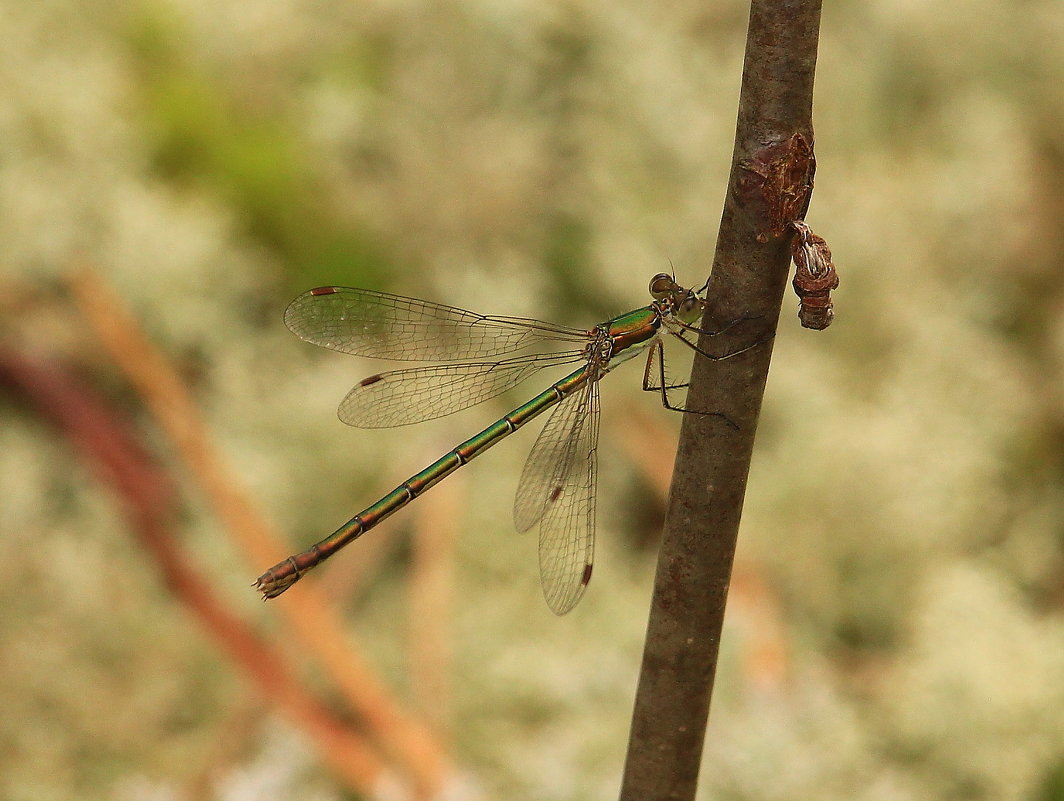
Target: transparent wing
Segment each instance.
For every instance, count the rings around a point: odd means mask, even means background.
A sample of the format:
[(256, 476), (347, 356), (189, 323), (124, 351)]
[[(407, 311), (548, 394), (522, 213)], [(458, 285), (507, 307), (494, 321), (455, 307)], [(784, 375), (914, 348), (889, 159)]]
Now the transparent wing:
[(472, 406), (503, 393), (543, 369), (581, 361), (586, 358), (582, 350), (561, 353), (533, 355), (492, 363), (449, 364), (388, 372), (368, 377), (352, 389), (339, 406), (338, 415), (344, 423), (361, 428), (382, 428), (406, 425), (444, 416)]
[(589, 337), (586, 331), (523, 318), (486, 316), (449, 306), (375, 291), (342, 287), (321, 287), (304, 293), (291, 302), (284, 315), (286, 325), (303, 340), (327, 348), (351, 354), (385, 359), (424, 361), (456, 361), (491, 357), (554, 341), (586, 341)]
[(527, 531), (538, 522), (540, 527), (539, 548), (541, 583), (548, 606), (558, 615), (564, 614), (573, 608), (580, 599), (591, 576), (594, 549), (599, 405), (598, 381), (595, 380), (563, 401), (552, 413), (526, 461), (515, 499), (514, 518), (518, 531)]

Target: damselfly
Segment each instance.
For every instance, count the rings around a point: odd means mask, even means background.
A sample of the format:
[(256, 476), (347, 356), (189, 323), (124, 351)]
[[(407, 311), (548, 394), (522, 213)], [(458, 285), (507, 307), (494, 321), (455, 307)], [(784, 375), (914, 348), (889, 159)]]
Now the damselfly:
[[(284, 313), (287, 326), (303, 340), (333, 350), (380, 359), (446, 362), (438, 365), (375, 374), (359, 382), (339, 405), (339, 418), (347, 424), (365, 429), (401, 426), (444, 416), (497, 396), (545, 368), (576, 364), (578, 368), (407, 480), (318, 543), (265, 571), (253, 585), (268, 599), (278, 596), (310, 570), (460, 467), (551, 407), (556, 407), (529, 454), (518, 485), (513, 510), (514, 524), (521, 533), (539, 525), (539, 558), (542, 588), (548, 605), (559, 616), (577, 604), (591, 577), (595, 531), (596, 455), (599, 426), (599, 381), (608, 371), (642, 352), (648, 352), (642, 388), (660, 393), (665, 407), (677, 409), (669, 400), (669, 390), (686, 387), (666, 380), (662, 339), (668, 333), (703, 354), (690, 338), (701, 331), (696, 326), (706, 305), (702, 292), (681, 288), (669, 274), (657, 274), (649, 284), (652, 303), (583, 330), (523, 318), (482, 315), (449, 306), (375, 291), (340, 287), (319, 287), (297, 297)], [(541, 352), (557, 342), (577, 344), (576, 348), (557, 352)], [(492, 358), (532, 349), (540, 351), (498, 360)]]

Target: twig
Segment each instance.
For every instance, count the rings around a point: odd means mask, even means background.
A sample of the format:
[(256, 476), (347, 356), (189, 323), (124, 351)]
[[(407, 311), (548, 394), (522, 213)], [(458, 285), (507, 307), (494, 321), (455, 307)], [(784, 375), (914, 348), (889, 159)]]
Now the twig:
[[(739, 558), (733, 566), (729, 597), (733, 619), (739, 617), (741, 633), (738, 645), (742, 676), (746, 685), (763, 694), (777, 692), (786, 680), (788, 671), (788, 645), (781, 623), (780, 600), (765, 578), (761, 564)], [(623, 417), (632, 423), (623, 427), (614, 437), (624, 450), (634, 468), (652, 488), (663, 504), (668, 498), (676, 453), (663, 446), (669, 434), (659, 416), (648, 415), (645, 405), (630, 403)]]
[[(771, 346), (788, 274), (788, 222), (803, 216), (811, 183), (811, 101), (820, 13), (820, 0), (753, 0), (752, 4), (729, 189), (720, 226), (709, 291), (714, 306), (704, 323), (708, 329), (752, 317), (734, 329), (766, 328), (761, 345), (719, 363), (698, 357), (695, 362), (687, 405), (725, 413), (732, 426), (717, 416), (685, 415), (659, 561), (621, 794), (622, 801), (694, 798), (737, 534), (756, 427), (771, 357)], [(699, 342), (702, 349), (719, 352), (720, 345), (704, 334)]]

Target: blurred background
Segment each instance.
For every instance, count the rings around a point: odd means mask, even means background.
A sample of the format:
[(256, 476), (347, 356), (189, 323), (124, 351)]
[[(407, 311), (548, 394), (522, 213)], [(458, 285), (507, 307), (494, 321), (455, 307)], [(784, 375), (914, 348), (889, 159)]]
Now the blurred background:
[[(123, 3), (0, 0), (5, 45), (0, 50), (0, 407), (0, 798), (16, 801), (99, 799), (356, 799), (403, 763), (386, 754), (370, 761), (364, 786), (323, 757), (323, 740), (254, 668), (284, 664), (341, 729), (375, 742), (374, 725), (354, 714), (283, 617), (298, 592), (323, 597), (345, 640), (406, 716), (424, 726), (457, 798), (593, 799), (617, 795), (678, 420), (639, 390), (639, 367), (619, 369), (604, 382), (596, 577), (574, 613), (556, 619), (540, 598), (534, 537), (513, 534), (509, 506), (534, 431), (521, 432), (372, 533), (283, 598), (264, 605), (247, 585), (267, 565), (319, 538), (412, 473), (541, 387), (401, 432), (347, 429), (334, 414), (348, 388), (382, 366), (301, 344), (280, 320), (292, 296), (325, 283), (405, 293), (493, 314), (529, 315), (581, 327), (647, 302), (647, 279), (673, 264), (681, 281), (700, 286), (709, 268), (729, 168), (748, 7), (744, 2), (670, 2), (145, 0)], [(830, 243), (841, 278), (833, 327), (821, 333), (800, 329), (788, 293), (755, 450), (701, 778), (704, 799), (1064, 800), (1064, 137), (1064, 9), (1057, 0), (941, 2), (872, 1), (825, 4), (814, 109), (818, 174), (808, 221)], [(150, 402), (99, 334), (125, 314), (161, 357), (146, 381), (174, 370), (219, 468), (190, 463)], [(130, 503), (98, 456), (121, 439), (108, 425), (136, 441), (127, 475), (148, 477), (173, 539), (170, 566), (146, 545)], [(246, 551), (214, 504), (219, 492), (240, 495), (281, 537), (268, 561)], [(229, 618), (213, 622), (191, 599), (207, 596)], [(234, 649), (240, 631), (259, 636), (267, 651)], [(103, 420), (96, 440), (76, 430), (88, 418)]]

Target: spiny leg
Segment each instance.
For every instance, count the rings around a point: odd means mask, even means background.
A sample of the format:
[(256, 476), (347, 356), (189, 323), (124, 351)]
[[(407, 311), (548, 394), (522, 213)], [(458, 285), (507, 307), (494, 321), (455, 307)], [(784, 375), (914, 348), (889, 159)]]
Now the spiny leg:
[[(668, 394), (669, 389), (684, 389), (689, 387), (689, 382), (677, 384), (669, 384), (666, 377), (665, 368), (664, 350), (662, 342), (659, 340), (652, 345), (648, 355), (644, 371), (643, 390), (659, 392), (664, 408), (677, 412), (720, 417), (738, 431), (738, 426), (725, 414), (721, 412), (707, 411), (689, 408), (671, 403)], [(657, 356), (657, 370), (654, 369), (655, 352)], [(656, 377), (658, 383), (654, 383)]]
[[(674, 384), (669, 383), (665, 372), (664, 359), (664, 349), (660, 339), (652, 345), (648, 353), (645, 365), (642, 387), (644, 391), (656, 392), (661, 394), (663, 406), (668, 409), (676, 411), (683, 411), (682, 407), (674, 406), (668, 398), (668, 390), (677, 389), (684, 389), (689, 387), (689, 382)], [(655, 366), (655, 354), (657, 363)]]

